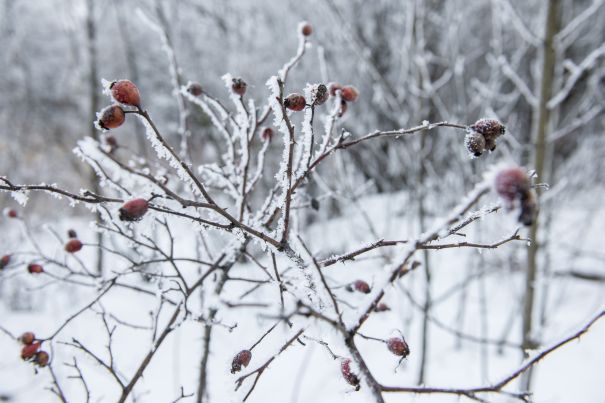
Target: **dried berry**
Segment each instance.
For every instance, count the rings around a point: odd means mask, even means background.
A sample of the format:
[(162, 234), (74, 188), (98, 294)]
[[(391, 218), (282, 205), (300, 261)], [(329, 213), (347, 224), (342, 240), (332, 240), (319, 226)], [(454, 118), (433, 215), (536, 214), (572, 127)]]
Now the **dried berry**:
[(70, 253), (74, 253), (79, 251), (82, 249), (83, 245), (81, 241), (77, 239), (70, 239), (66, 244), (64, 248), (66, 252)]
[(138, 199), (134, 199), (127, 202), (120, 208), (119, 212), (119, 216), (120, 220), (125, 221), (138, 221), (144, 216), (148, 209), (148, 203), (145, 199), (139, 198)]
[(44, 351), (40, 351), (35, 354), (35, 355), (33, 359), (33, 362), (40, 367), (44, 367), (48, 365), (49, 361), (49, 354)]
[(272, 139), (273, 135), (273, 129), (270, 127), (264, 127), (260, 132), (260, 136), (263, 141), (269, 141)]
[(246, 93), (247, 85), (247, 84), (243, 79), (239, 78), (233, 78), (232, 81), (232, 88), (233, 92), (240, 96), (242, 96)]
[(202, 86), (198, 83), (194, 82), (189, 82), (186, 89), (188, 93), (189, 93), (194, 96), (200, 96), (203, 92)]
[(390, 352), (391, 352), (395, 355), (400, 356), (404, 358), (408, 356), (410, 353), (409, 347), (403, 338), (397, 337), (393, 337), (387, 340), (387, 346)]
[(303, 36), (307, 37), (311, 35), (313, 31), (312, 27), (309, 22), (304, 21), (300, 23), (299, 24), (299, 31)]
[(493, 119), (480, 119), (472, 125), (471, 124), (470, 129), (483, 135), (487, 139), (495, 139), (501, 135), (505, 134), (506, 130), (505, 126), (497, 120)]
[(248, 350), (242, 350), (233, 358), (231, 372), (233, 374), (240, 371), (242, 366), (247, 367), (251, 359), (251, 352)]
[(356, 374), (351, 371), (351, 366), (350, 368), (351, 360), (349, 359), (344, 359), (341, 363), (341, 373), (343, 377), (350, 385), (355, 386), (357, 391), (359, 388), (359, 379)]
[(530, 180), (525, 170), (519, 167), (511, 167), (513, 168), (504, 169), (497, 173), (495, 180), (495, 189), (499, 196), (507, 202), (510, 208), (516, 200), (520, 200), (522, 196), (526, 195), (530, 189)]
[(27, 345), (31, 345), (35, 340), (35, 336), (33, 332), (24, 332), (19, 338), (19, 340), (22, 344)]
[(362, 280), (357, 280), (352, 284), (352, 288), (356, 291), (367, 294), (371, 292), (371, 289), (368, 283)]
[(295, 111), (300, 111), (304, 109), (306, 105), (306, 101), (304, 96), (300, 94), (296, 93), (292, 93), (287, 96), (284, 100), (284, 106), (289, 109)]
[(473, 157), (477, 157), (483, 154), (486, 145), (486, 141), (483, 135), (475, 131), (471, 131), (466, 134), (465, 139), (465, 145), (468, 151)]
[(8, 266), (11, 260), (11, 255), (5, 255), (0, 258), (0, 270), (3, 269)]
[(140, 107), (140, 94), (138, 89), (135, 84), (128, 80), (118, 80), (111, 83), (110, 87), (111, 94), (114, 99), (118, 102), (125, 105)]
[(343, 100), (350, 102), (354, 102), (358, 99), (359, 93), (357, 89), (353, 86), (343, 86), (341, 90), (341, 95)]
[(17, 218), (18, 216), (18, 214), (16, 210), (12, 209), (7, 209), (9, 210), (5, 210), (5, 213), (7, 217), (12, 218)]
[(27, 267), (28, 272), (32, 274), (39, 274), (44, 272), (44, 271), (43, 267), (39, 264), (34, 263), (30, 263)]
[(124, 111), (120, 106), (116, 105), (112, 105), (107, 107), (100, 111), (97, 115), (98, 119), (96, 123), (101, 129), (106, 130), (114, 129), (120, 126), (124, 123), (125, 119), (125, 115)]
[(331, 96), (336, 96), (337, 91), (341, 90), (342, 88), (341, 84), (334, 82), (330, 82), (328, 85), (328, 89)]
[(29, 344), (24, 346), (21, 351), (21, 358), (24, 360), (28, 360), (32, 358), (38, 351), (42, 343), (38, 342), (34, 342), (36, 343)]
[(318, 84), (313, 87), (312, 93), (313, 101), (313, 105), (319, 106), (325, 103), (329, 97), (329, 93), (327, 87), (323, 84)]
[(69, 238), (72, 239), (77, 238), (77, 232), (73, 229), (69, 229), (67, 233)]
[(390, 311), (390, 307), (386, 304), (384, 303), (380, 303), (374, 308), (375, 312), (381, 312)]

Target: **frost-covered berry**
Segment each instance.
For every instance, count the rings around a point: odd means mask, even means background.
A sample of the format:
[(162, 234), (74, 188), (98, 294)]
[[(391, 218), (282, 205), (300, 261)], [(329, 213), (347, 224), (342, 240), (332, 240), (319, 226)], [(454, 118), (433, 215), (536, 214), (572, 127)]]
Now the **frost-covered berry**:
[(497, 194), (511, 206), (524, 195), (528, 193), (530, 189), (530, 180), (525, 170), (519, 167), (513, 167), (511, 168), (503, 169), (496, 174), (494, 186)]
[(83, 245), (81, 241), (77, 239), (71, 239), (66, 243), (64, 248), (66, 252), (70, 253), (74, 253), (79, 251), (82, 249)]
[(348, 102), (354, 102), (358, 99), (359, 93), (356, 87), (352, 86), (348, 85), (350, 86), (346, 86), (342, 87), (341, 91), (341, 95), (342, 99)]
[(27, 267), (28, 272), (32, 274), (39, 274), (44, 272), (44, 271), (43, 267), (39, 264), (34, 263), (30, 263)]
[(342, 85), (336, 82), (330, 82), (328, 85), (328, 89), (331, 96), (336, 96), (337, 91), (341, 90), (342, 89)]
[(138, 221), (144, 216), (147, 211), (149, 206), (147, 200), (140, 198), (134, 199), (127, 202), (119, 209), (119, 216), (120, 220), (125, 221)]
[(68, 237), (68, 238), (73, 239), (73, 238), (77, 238), (77, 232), (73, 229), (69, 229), (67, 233)]
[(273, 129), (270, 127), (264, 127), (260, 132), (260, 136), (263, 141), (269, 141), (272, 139), (273, 135)]
[(497, 120), (493, 119), (480, 119), (469, 127), (473, 130), (483, 135), (487, 139), (495, 139), (501, 135), (505, 134), (506, 130), (505, 126)]
[(45, 351), (38, 351), (33, 358), (33, 362), (40, 367), (45, 367), (48, 365), (49, 361), (49, 354)]
[(313, 99), (313, 105), (314, 105), (318, 106), (323, 104), (327, 101), (329, 97), (329, 93), (327, 88), (326, 85), (322, 84), (318, 84), (313, 87), (312, 93)]
[(24, 360), (28, 360), (35, 356), (35, 355), (38, 351), (42, 343), (38, 342), (34, 342), (36, 343), (29, 344), (24, 346), (21, 351), (21, 358)]
[(195, 82), (189, 82), (186, 89), (188, 93), (189, 93), (194, 96), (200, 96), (203, 92), (202, 86), (199, 83)]
[(16, 210), (12, 209), (6, 209), (5, 212), (6, 216), (10, 218), (17, 218), (18, 216), (18, 214)]
[(125, 119), (125, 114), (123, 109), (118, 105), (111, 105), (101, 110), (97, 115), (98, 119), (97, 119), (96, 123), (101, 129), (106, 130), (114, 129), (120, 126), (124, 123)]
[(359, 389), (359, 384), (360, 382), (358, 376), (354, 373), (352, 372), (351, 367), (351, 360), (347, 358), (341, 361), (341, 373), (344, 379), (351, 385), (356, 387), (356, 389)]
[(236, 354), (236, 355), (233, 359), (231, 369), (231, 373), (233, 374), (240, 371), (242, 367), (242, 366), (247, 367), (250, 361), (252, 356), (251, 351), (247, 350), (243, 350)]
[(397, 337), (393, 337), (387, 340), (387, 346), (390, 352), (398, 356), (404, 357), (404, 358), (408, 356), (410, 352), (408, 345), (403, 338)]
[(347, 102), (343, 99), (341, 101), (340, 107), (338, 111), (338, 117), (342, 117), (346, 112), (348, 108), (348, 106)]
[(356, 280), (352, 285), (354, 290), (363, 293), (368, 294), (372, 291), (368, 283), (362, 280)]
[(485, 149), (490, 150), (488, 151), (493, 152), (496, 148), (496, 139), (494, 138), (486, 138), (485, 141)]
[(381, 312), (390, 311), (390, 307), (386, 304), (384, 303), (380, 303), (374, 308), (375, 312)]
[(465, 145), (467, 149), (471, 156), (477, 157), (483, 154), (486, 145), (486, 141), (483, 135), (475, 131), (471, 131), (466, 134), (465, 139)]
[(118, 102), (125, 105), (140, 107), (140, 94), (138, 89), (135, 84), (128, 80), (119, 80), (111, 83), (109, 88), (111, 92), (112, 97)]
[(11, 255), (5, 255), (0, 258), (0, 270), (3, 269), (8, 266), (11, 260)]
[(298, 26), (299, 31), (303, 36), (307, 37), (311, 35), (313, 31), (312, 26), (306, 21), (304, 21), (299, 23), (299, 28)]
[(242, 96), (246, 93), (247, 85), (247, 84), (243, 79), (239, 78), (233, 78), (232, 80), (232, 84), (231, 88), (234, 93), (240, 96)]
[(31, 345), (35, 340), (35, 334), (32, 332), (24, 332), (19, 338), (19, 340), (22, 344), (27, 345)]
[(304, 96), (300, 94), (296, 93), (292, 93), (287, 96), (284, 100), (284, 106), (289, 109), (295, 111), (300, 111), (304, 109), (306, 105), (306, 101)]

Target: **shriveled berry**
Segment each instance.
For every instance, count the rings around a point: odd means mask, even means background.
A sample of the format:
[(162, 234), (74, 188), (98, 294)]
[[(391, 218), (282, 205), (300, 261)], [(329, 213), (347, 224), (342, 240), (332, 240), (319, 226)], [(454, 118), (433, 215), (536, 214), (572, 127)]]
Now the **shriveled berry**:
[(33, 359), (34, 363), (40, 367), (45, 367), (48, 365), (49, 361), (49, 354), (44, 351), (40, 351), (35, 354), (35, 355)]
[(263, 141), (269, 141), (272, 139), (274, 132), (272, 128), (270, 127), (264, 127), (260, 132), (260, 136)]
[(127, 202), (120, 208), (119, 212), (119, 216), (120, 220), (125, 221), (138, 221), (144, 216), (148, 209), (148, 204), (147, 200), (140, 198), (134, 199)]
[(306, 101), (304, 96), (300, 94), (296, 93), (292, 93), (287, 96), (284, 100), (284, 106), (289, 109), (295, 111), (300, 111), (304, 109), (306, 105)]
[(74, 253), (79, 251), (82, 249), (83, 245), (81, 241), (77, 239), (70, 239), (66, 244), (64, 248), (66, 252), (70, 253)]
[(356, 291), (367, 294), (371, 292), (371, 289), (368, 283), (362, 280), (357, 280), (353, 283), (353, 287)]
[(326, 85), (322, 84), (318, 84), (313, 87), (312, 93), (313, 99), (313, 104), (317, 106), (321, 105), (325, 103), (329, 97), (329, 93), (327, 88)]
[(483, 154), (485, 149), (486, 143), (485, 139), (483, 135), (475, 131), (471, 131), (465, 135), (465, 145), (468, 151), (473, 157), (477, 157)]
[(350, 385), (355, 386), (358, 390), (360, 381), (356, 374), (352, 372), (351, 367), (351, 360), (347, 358), (341, 361), (341, 373), (343, 377)]
[(100, 111), (97, 115), (98, 118), (96, 123), (101, 129), (106, 130), (114, 129), (120, 126), (124, 123), (125, 119), (125, 114), (123, 109), (118, 105), (112, 105), (107, 107)]
[(110, 86), (111, 94), (114, 99), (118, 102), (125, 105), (140, 107), (140, 94), (138, 89), (135, 84), (128, 80), (119, 80), (113, 82)]
[(189, 82), (187, 86), (187, 92), (194, 96), (200, 96), (203, 92), (202, 86), (199, 83), (195, 82)]
[(0, 270), (3, 269), (8, 266), (11, 260), (11, 255), (5, 255), (0, 258)]
[(328, 89), (331, 96), (336, 96), (337, 91), (342, 89), (342, 85), (336, 82), (330, 82), (328, 85)]
[(34, 342), (36, 343), (29, 344), (24, 346), (21, 351), (21, 358), (24, 360), (28, 360), (32, 358), (38, 351), (42, 343), (38, 342)]
[(30, 263), (27, 267), (28, 272), (32, 274), (39, 274), (44, 272), (44, 271), (43, 267), (39, 264), (34, 263)]
[(22, 344), (27, 345), (31, 345), (35, 340), (35, 336), (33, 332), (24, 332), (19, 338), (19, 340)]
[(503, 198), (510, 206), (518, 199), (529, 192), (530, 186), (530, 180), (525, 170), (519, 167), (513, 167), (511, 168), (504, 169), (497, 173), (495, 180), (495, 189), (499, 196)]
[(356, 87), (352, 86), (348, 85), (350, 86), (346, 86), (342, 87), (341, 92), (342, 99), (349, 102), (354, 102), (358, 99), (359, 93)]
[(306, 21), (302, 21), (304, 22), (299, 23), (299, 31), (303, 36), (307, 37), (311, 35), (313, 31), (312, 26)]
[(374, 308), (375, 312), (381, 312), (390, 311), (390, 307), (386, 304), (384, 303), (380, 303)]
[(242, 366), (247, 367), (251, 359), (251, 351), (247, 350), (243, 350), (236, 354), (236, 355), (233, 359), (232, 363), (231, 372), (233, 374), (240, 371), (242, 367)]
[(77, 238), (77, 232), (73, 229), (69, 229), (67, 233), (69, 238), (71, 239), (76, 238)]
[(469, 127), (473, 130), (483, 135), (486, 139), (495, 139), (501, 135), (505, 134), (506, 130), (505, 126), (497, 120), (493, 119), (480, 119)]
[(247, 85), (247, 84), (243, 79), (239, 78), (233, 78), (232, 81), (232, 88), (233, 92), (240, 96), (242, 96), (246, 93)]
[(408, 345), (403, 338), (397, 337), (393, 337), (387, 340), (387, 346), (390, 352), (391, 352), (395, 355), (400, 356), (405, 358), (409, 355), (410, 351)]

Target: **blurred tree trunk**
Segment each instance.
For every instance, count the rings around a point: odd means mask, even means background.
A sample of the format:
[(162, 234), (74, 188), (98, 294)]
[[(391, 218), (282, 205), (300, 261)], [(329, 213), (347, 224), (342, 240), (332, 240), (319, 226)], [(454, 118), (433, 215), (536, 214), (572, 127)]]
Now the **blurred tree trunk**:
[[(545, 166), (547, 146), (547, 136), (551, 112), (547, 105), (552, 95), (556, 59), (554, 45), (554, 37), (557, 32), (559, 5), (559, 0), (548, 0), (545, 24), (545, 34), (542, 44), (542, 54), (541, 77), (538, 108), (534, 111), (533, 124), (533, 137), (535, 149), (533, 159), (533, 163), (538, 180), (542, 181), (545, 173)], [(541, 241), (538, 237), (539, 219), (538, 214), (530, 230), (530, 237), (532, 241), (528, 249), (522, 331), (522, 348), (525, 355), (527, 350), (536, 349), (537, 343), (533, 337), (534, 327), (533, 315), (535, 308), (535, 293), (537, 276), (538, 256)], [(531, 369), (524, 374), (522, 381), (522, 389), (529, 391), (531, 386), (532, 371)]]
[[(96, 37), (96, 28), (94, 16), (94, 0), (87, 0), (86, 4), (87, 10), (87, 15), (86, 26), (89, 64), (90, 108), (89, 112), (88, 125), (90, 129), (90, 136), (97, 140), (99, 139), (98, 132), (92, 122), (96, 119), (96, 113), (99, 109), (98, 88), (99, 78), (98, 80), (96, 46), (95, 47)], [(103, 232), (97, 232), (97, 241), (98, 245), (96, 270), (99, 275), (102, 275), (103, 269)], [(99, 194), (100, 190), (99, 184), (95, 171), (91, 170), (90, 178), (91, 182), (91, 186), (94, 193)], [(97, 222), (101, 222), (101, 217), (100, 212), (96, 212), (96, 218)]]

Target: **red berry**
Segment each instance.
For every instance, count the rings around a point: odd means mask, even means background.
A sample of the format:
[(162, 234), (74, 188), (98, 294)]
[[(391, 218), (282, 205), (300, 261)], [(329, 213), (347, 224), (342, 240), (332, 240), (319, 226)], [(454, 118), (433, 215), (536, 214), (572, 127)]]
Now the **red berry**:
[(30, 263), (27, 267), (28, 272), (32, 274), (39, 274), (44, 272), (44, 271), (43, 267), (39, 264), (34, 263)]
[(43, 351), (38, 351), (40, 352), (36, 353), (33, 360), (35, 364), (36, 364), (40, 367), (44, 367), (48, 365), (49, 361), (49, 355), (47, 352)]
[(10, 210), (6, 210), (6, 213), (7, 217), (12, 218), (17, 218), (18, 216), (18, 215), (17, 211), (13, 209), (8, 209)]
[(25, 332), (19, 337), (19, 341), (23, 344), (26, 345), (30, 345), (34, 342), (35, 338), (35, 336), (33, 332)]
[(328, 99), (330, 94), (329, 93), (327, 87), (323, 84), (319, 84), (314, 86), (313, 91), (312, 89), (313, 104), (318, 106), (324, 104)]
[(357, 89), (353, 86), (343, 86), (341, 90), (341, 95), (343, 100), (350, 102), (354, 102), (358, 99), (359, 93)]
[(300, 23), (299, 24), (299, 31), (303, 36), (307, 37), (311, 35), (313, 31), (312, 27), (309, 22), (304, 21)]
[(233, 374), (240, 371), (242, 366), (247, 367), (251, 359), (251, 351), (247, 350), (242, 350), (233, 358), (231, 372)]
[(272, 139), (273, 133), (273, 129), (270, 127), (266, 127), (262, 129), (260, 133), (260, 136), (263, 141), (269, 141)]
[(37, 352), (42, 344), (40, 342), (36, 342), (34, 343), (25, 345), (22, 349), (21, 352), (21, 357), (23, 360), (27, 360), (32, 358)]
[(120, 106), (116, 105), (112, 105), (107, 107), (100, 111), (97, 115), (98, 118), (97, 123), (101, 129), (106, 130), (114, 129), (120, 126), (124, 123), (125, 119), (125, 115), (124, 111)]
[(367, 282), (366, 282), (362, 280), (357, 280), (353, 283), (353, 287), (356, 291), (367, 294), (371, 292), (371, 289)]
[(139, 198), (138, 199), (134, 199), (127, 202), (120, 208), (119, 212), (119, 216), (120, 220), (125, 221), (138, 221), (144, 216), (148, 209), (148, 203), (145, 199)]
[(71, 229), (69, 229), (67, 233), (69, 238), (71, 239), (76, 238), (77, 238), (77, 234), (75, 230)]
[(386, 304), (384, 303), (380, 303), (374, 308), (375, 312), (381, 312), (390, 311), (390, 307)]
[(397, 337), (393, 337), (387, 340), (387, 346), (390, 352), (398, 356), (404, 357), (404, 358), (408, 356), (410, 352), (408, 345), (403, 338)]
[(5, 255), (0, 258), (0, 269), (4, 269), (9, 264), (11, 259), (11, 255)]
[(240, 96), (242, 96), (246, 93), (247, 85), (247, 84), (243, 79), (239, 78), (233, 78), (232, 81), (232, 88), (233, 92)]
[(64, 250), (69, 253), (74, 253), (79, 251), (82, 249), (83, 245), (81, 241), (77, 239), (70, 239), (66, 244)]
[(519, 198), (529, 192), (530, 188), (530, 180), (525, 170), (519, 167), (510, 168), (499, 171), (495, 178), (495, 188), (497, 193), (501, 197), (511, 206)]
[(293, 93), (289, 95), (284, 99), (284, 106), (289, 109), (295, 111), (300, 111), (304, 109), (306, 105), (306, 101), (304, 96), (300, 94), (296, 93)]
[(342, 89), (342, 85), (336, 82), (330, 82), (328, 85), (329, 92), (331, 96), (336, 96), (336, 93), (337, 91)]
[(359, 379), (356, 374), (354, 374), (351, 370), (350, 366), (351, 360), (347, 358), (348, 359), (344, 359), (341, 363), (341, 373), (344, 379), (351, 385), (356, 387), (357, 389), (359, 386)]
[(114, 99), (118, 102), (125, 105), (140, 107), (140, 94), (138, 89), (135, 84), (128, 80), (120, 80), (118, 81), (114, 81), (110, 86), (111, 94)]
[(200, 96), (203, 92), (202, 86), (198, 83), (194, 82), (189, 82), (187, 86), (187, 92), (188, 92), (194, 96)]

